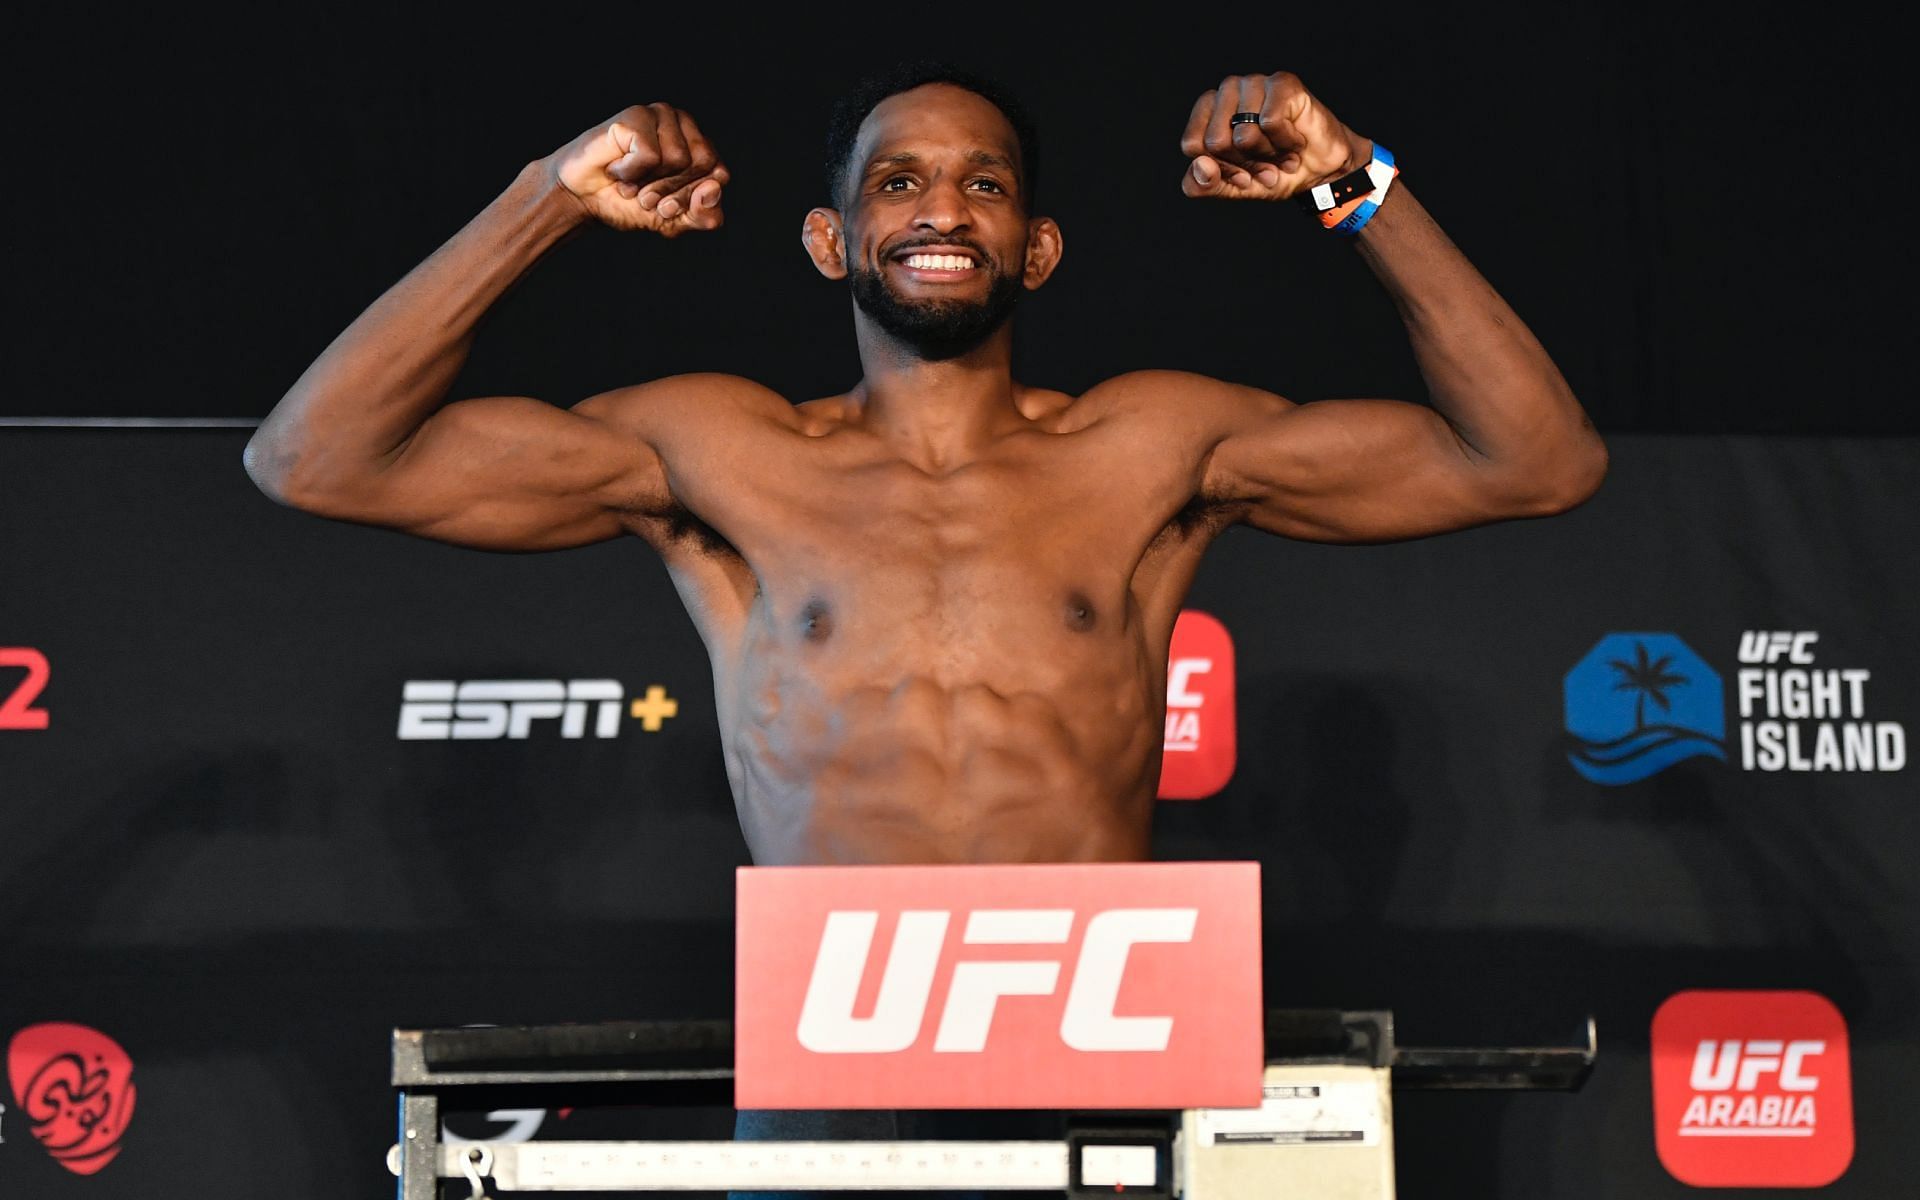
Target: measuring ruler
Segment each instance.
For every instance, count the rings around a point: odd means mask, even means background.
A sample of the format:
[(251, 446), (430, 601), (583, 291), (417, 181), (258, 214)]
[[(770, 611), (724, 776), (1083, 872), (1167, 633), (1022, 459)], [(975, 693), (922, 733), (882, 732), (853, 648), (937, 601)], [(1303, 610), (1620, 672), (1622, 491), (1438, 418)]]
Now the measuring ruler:
[[(728, 1141), (537, 1142), (441, 1146), (440, 1177), (490, 1176), (500, 1191), (925, 1189), (1060, 1190), (1069, 1185), (1068, 1146), (1059, 1141), (893, 1141), (883, 1142), (805, 1141), (744, 1143)], [(1151, 1186), (1156, 1178), (1151, 1147), (1084, 1146), (1081, 1176), (1090, 1183)]]

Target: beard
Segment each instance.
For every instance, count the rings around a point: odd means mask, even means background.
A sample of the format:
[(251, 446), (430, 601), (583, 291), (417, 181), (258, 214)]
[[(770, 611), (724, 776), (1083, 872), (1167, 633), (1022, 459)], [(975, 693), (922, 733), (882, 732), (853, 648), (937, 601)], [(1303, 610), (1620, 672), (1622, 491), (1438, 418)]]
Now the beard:
[[(885, 332), (913, 349), (925, 361), (940, 361), (959, 357), (983, 343), (1007, 321), (1024, 291), (1021, 280), (989, 265), (981, 267), (992, 272), (987, 295), (982, 301), (909, 299), (895, 291), (883, 270), (871, 270), (859, 265), (850, 272), (851, 288), (856, 305)], [(976, 262), (989, 264), (988, 257), (976, 251)]]

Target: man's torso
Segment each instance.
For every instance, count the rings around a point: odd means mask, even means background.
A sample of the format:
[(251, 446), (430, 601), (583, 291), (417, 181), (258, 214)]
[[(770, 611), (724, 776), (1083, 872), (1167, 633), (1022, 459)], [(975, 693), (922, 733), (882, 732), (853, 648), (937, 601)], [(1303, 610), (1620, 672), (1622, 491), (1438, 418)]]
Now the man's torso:
[(1175, 413), (1112, 389), (1079, 398), (1020, 388), (1018, 418), (973, 461), (933, 473), (911, 464), (859, 424), (845, 397), (745, 412), (722, 426), (692, 421), (658, 447), (677, 509), (650, 530), (712, 656), (723, 747), (741, 821), (756, 863), (1127, 860), (1144, 858), (1159, 761), (1168, 639), (1201, 553), (1228, 518), (1197, 500), (1207, 446)]

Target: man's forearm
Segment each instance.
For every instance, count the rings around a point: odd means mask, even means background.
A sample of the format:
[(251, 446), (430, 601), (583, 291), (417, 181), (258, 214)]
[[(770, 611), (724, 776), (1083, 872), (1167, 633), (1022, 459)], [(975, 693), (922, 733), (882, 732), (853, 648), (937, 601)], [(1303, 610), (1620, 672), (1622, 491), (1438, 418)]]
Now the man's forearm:
[(1590, 492), (1604, 470), (1605, 452), (1586, 415), (1553, 361), (1525, 324), (1443, 232), (1413, 194), (1397, 181), (1381, 206), (1355, 239), (1361, 254), (1389, 292), (1402, 315), (1434, 405), (1473, 454), (1510, 486), (1552, 494)]
[(269, 414), (246, 448), (246, 468), (263, 489), (280, 496), (345, 484), (378, 467), (400, 449), (442, 403), (467, 358), (479, 318), (549, 250), (589, 219), (574, 198), (555, 185), (543, 162), (524, 167), (510, 186), (449, 240), (366, 309), (316, 359)]

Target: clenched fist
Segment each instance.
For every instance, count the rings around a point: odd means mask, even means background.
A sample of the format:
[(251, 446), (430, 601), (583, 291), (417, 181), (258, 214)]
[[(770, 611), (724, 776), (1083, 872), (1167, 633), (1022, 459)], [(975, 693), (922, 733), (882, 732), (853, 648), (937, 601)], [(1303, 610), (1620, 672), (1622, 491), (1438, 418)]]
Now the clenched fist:
[(545, 160), (552, 178), (583, 205), (587, 212), (607, 225), (624, 230), (650, 230), (671, 238), (689, 230), (710, 230), (722, 225), (721, 192), (730, 175), (690, 115), (664, 103), (630, 107), (575, 139)]
[[(1306, 89), (1297, 76), (1284, 71), (1269, 75), (1232, 76), (1198, 98), (1181, 139), (1181, 150), (1191, 161), (1182, 186), (1188, 196), (1267, 200), (1287, 199), (1364, 166), (1372, 156), (1371, 142), (1354, 134)], [(1259, 122), (1230, 123), (1235, 113), (1258, 113)]]

